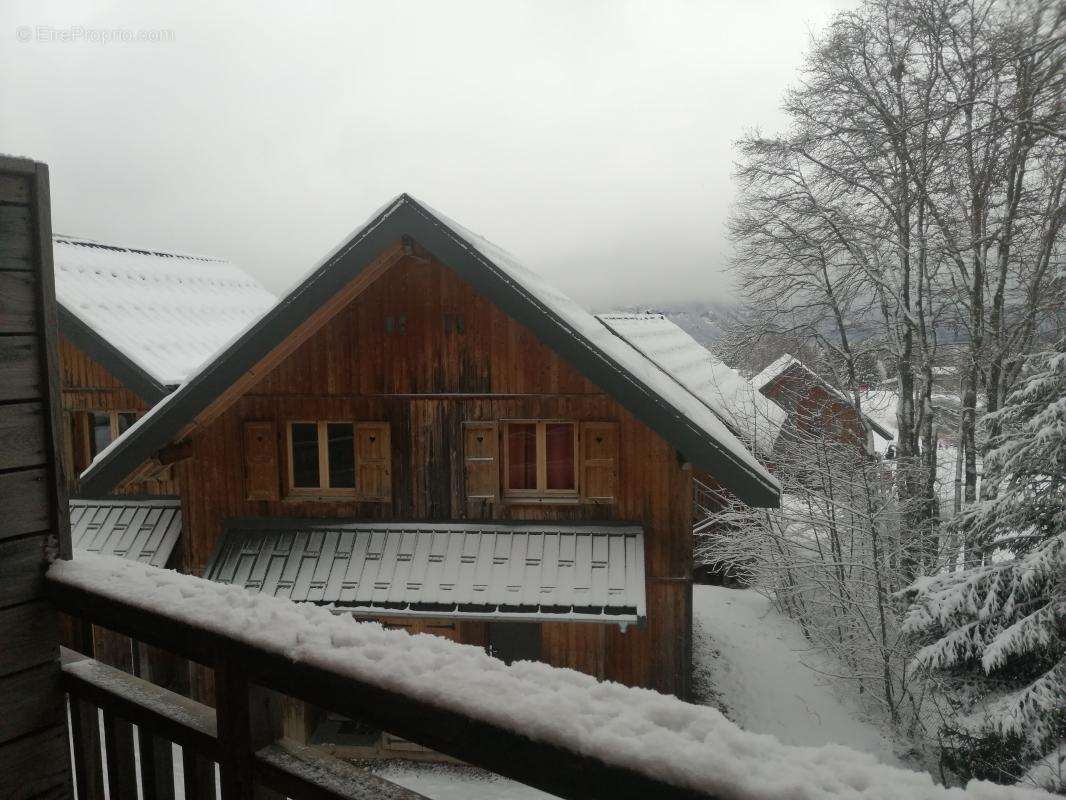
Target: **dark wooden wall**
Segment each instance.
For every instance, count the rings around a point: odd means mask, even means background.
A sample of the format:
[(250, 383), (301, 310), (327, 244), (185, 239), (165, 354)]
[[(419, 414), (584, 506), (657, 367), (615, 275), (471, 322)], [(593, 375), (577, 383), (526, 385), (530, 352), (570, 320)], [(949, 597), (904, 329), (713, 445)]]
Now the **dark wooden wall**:
[(59, 443), (60, 400), (47, 167), (34, 162), (0, 157), (0, 442), (0, 637), (0, 797), (72, 797), (64, 700), (59, 681), (58, 634), (55, 614), (43, 597), (43, 574), (50, 556), (70, 554), (69, 522)]
[[(503, 519), (612, 520), (641, 522), (645, 528), (648, 620), (640, 629), (584, 623), (551, 623), (542, 626), (542, 654), (549, 663), (575, 668), (597, 676), (687, 696), (690, 653), (692, 551), (691, 528), (691, 473), (679, 460), (673, 448), (441, 264), (404, 257), (219, 416), (193, 434), (193, 457), (177, 466), (184, 513), (183, 560), (188, 571), (202, 573), (226, 518), (239, 516), (344, 517), (415, 520)], [(611, 505), (468, 504), (464, 494), (462, 422), (526, 417), (620, 422), (619, 501)], [(392, 501), (387, 503), (245, 499), (242, 424), (248, 420), (274, 420), (284, 476), (284, 422), (316, 418), (390, 422), (392, 442)]]
[[(84, 411), (131, 411), (141, 415), (151, 407), (145, 400), (128, 388), (108, 370), (64, 337), (60, 335), (59, 348), (64, 418), (64, 441), (69, 463), (73, 466), (68, 475), (68, 491), (77, 492), (77, 475), (89, 465), (82, 455), (86, 439), (90, 434)], [(115, 494), (140, 495), (172, 495), (178, 492), (176, 483), (165, 474), (158, 478), (126, 483), (115, 490)]]

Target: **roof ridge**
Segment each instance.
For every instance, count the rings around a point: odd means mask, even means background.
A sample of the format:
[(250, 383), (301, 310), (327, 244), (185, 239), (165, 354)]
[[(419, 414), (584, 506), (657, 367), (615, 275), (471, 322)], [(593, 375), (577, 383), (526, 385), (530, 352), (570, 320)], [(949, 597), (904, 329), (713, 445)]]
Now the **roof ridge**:
[(229, 260), (215, 256), (202, 255), (150, 248), (144, 248), (105, 243), (83, 237), (78, 237), (55, 233), (52, 238), (54, 243), (58, 243), (102, 249), (117, 252), (124, 252), (166, 258), (175, 258), (206, 262), (233, 264)]

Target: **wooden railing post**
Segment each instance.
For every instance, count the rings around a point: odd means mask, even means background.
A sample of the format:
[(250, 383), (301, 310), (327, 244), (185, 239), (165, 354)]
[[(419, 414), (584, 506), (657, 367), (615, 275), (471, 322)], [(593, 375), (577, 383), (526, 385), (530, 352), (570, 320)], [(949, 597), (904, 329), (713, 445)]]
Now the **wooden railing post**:
[(229, 657), (215, 664), (215, 692), (220, 758), (219, 765), (222, 800), (253, 800), (253, 779), (251, 725), (247, 674), (233, 658)]
[(220, 755), (220, 786), (223, 800), (251, 800), (264, 794), (254, 786), (255, 767), (254, 754), (260, 748), (275, 741), (280, 733), (280, 716), (277, 703), (266, 689), (249, 685), (247, 672), (240, 660), (231, 654), (227, 654), (215, 664), (215, 687), (217, 726)]
[(132, 725), (128, 722), (118, 718), (109, 709), (104, 709), (104, 735), (109, 794), (111, 800), (138, 800), (134, 746)]

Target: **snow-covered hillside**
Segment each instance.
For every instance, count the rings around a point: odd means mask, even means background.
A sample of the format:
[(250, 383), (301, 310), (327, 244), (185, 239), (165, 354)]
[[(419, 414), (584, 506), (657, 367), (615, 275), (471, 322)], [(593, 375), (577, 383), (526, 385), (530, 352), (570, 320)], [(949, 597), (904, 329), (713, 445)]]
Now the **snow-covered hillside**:
[(696, 688), (704, 702), (720, 706), (727, 716), (748, 732), (772, 734), (786, 744), (812, 746), (836, 743), (870, 753), (886, 764), (900, 765), (890, 741), (876, 723), (866, 719), (850, 700), (834, 690), (829, 678), (818, 673), (833, 673), (834, 665), (812, 650), (796, 624), (773, 608), (768, 599), (753, 591), (698, 585), (694, 589), (694, 661)]

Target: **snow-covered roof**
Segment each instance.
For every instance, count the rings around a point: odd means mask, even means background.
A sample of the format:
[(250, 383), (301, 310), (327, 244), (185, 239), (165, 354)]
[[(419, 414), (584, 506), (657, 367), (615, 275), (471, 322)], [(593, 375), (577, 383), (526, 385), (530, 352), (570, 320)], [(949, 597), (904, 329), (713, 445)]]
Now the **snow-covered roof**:
[(83, 490), (105, 494), (157, 450), (187, 428), (202, 411), (347, 284), (386, 249), (407, 235), (421, 244), (515, 320), (531, 329), (538, 338), (672, 445), (694, 465), (709, 472), (741, 498), (755, 505), (775, 505), (781, 486), (710, 408), (589, 313), (503, 250), (405, 194), (394, 199), (323, 260), (279, 302), (187, 380), (157, 412), (143, 418), (96, 458), (82, 477)]
[(224, 259), (120, 246), (58, 235), (53, 237), (56, 298), (61, 307), (161, 386), (179, 385), (240, 330), (274, 304), (277, 299), (246, 272)]
[[(761, 391), (791, 369), (799, 370), (813, 382), (819, 385), (843, 402), (850, 405), (852, 400), (798, 359), (789, 354), (785, 354), (774, 361), (751, 379), (751, 385), (756, 389)], [(865, 423), (886, 440), (891, 440), (895, 437), (892, 430), (870, 415), (864, 412), (863, 416)]]
[(297, 601), (333, 604), (340, 609), (391, 615), (418, 614), (533, 620), (578, 620), (617, 623), (637, 622), (646, 616), (643, 534), (638, 525), (515, 523), (384, 523), (296, 519), (250, 519), (229, 522), (204, 573), (206, 578)]
[(75, 550), (121, 557), (161, 567), (166, 567), (182, 528), (182, 517), (180, 501), (177, 497), (157, 497), (149, 499), (131, 500), (111, 497), (97, 500), (76, 499), (69, 501), (72, 544)]
[(726, 425), (765, 457), (770, 454), (787, 413), (771, 400), (764, 396), (736, 371), (726, 365), (675, 323), (659, 313), (622, 313), (597, 315), (600, 321), (679, 384), (710, 408)]
[(714, 708), (687, 703), (673, 696), (595, 678), (579, 672), (528, 660), (508, 665), (476, 646), (458, 644), (437, 636), (415, 635), (333, 613), (329, 610), (122, 559), (77, 553), (76, 559), (52, 563), (48, 580), (128, 604), (154, 614), (348, 679), (523, 736), (705, 796), (729, 800), (787, 797), (799, 800), (997, 800), (1053, 799), (1048, 793), (972, 780), (963, 789), (938, 786), (930, 774), (883, 765), (872, 756), (841, 745), (802, 747), (787, 746), (774, 737), (744, 731)]

